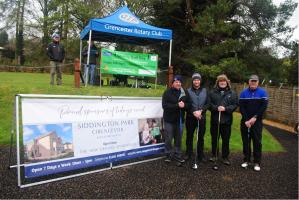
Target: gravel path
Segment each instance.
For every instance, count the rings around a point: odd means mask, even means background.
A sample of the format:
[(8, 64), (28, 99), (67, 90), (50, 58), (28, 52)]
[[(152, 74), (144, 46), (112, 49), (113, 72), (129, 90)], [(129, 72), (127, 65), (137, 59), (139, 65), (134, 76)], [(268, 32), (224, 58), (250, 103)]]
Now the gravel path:
[(166, 164), (163, 160), (159, 160), (147, 163), (115, 169), (62, 181), (21, 189), (17, 187), (16, 174), (15, 170), (7, 170), (9, 148), (1, 146), (0, 151), (0, 198), (53, 198), (57, 199), (68, 198), (74, 198), (78, 199), (85, 198), (174, 198), (222, 198), (226, 199), (235, 198), (273, 198), (298, 199), (298, 139), (296, 135), (274, 128), (267, 126), (266, 127), (281, 143), (285, 148), (287, 152), (281, 153), (263, 153), (262, 168), (261, 172), (255, 172), (251, 169), (245, 170), (240, 167), (243, 156), (239, 153), (231, 155), (232, 165), (228, 167), (221, 164), (218, 171), (213, 171), (211, 163), (201, 164), (196, 172), (189, 167), (189, 163), (182, 167), (177, 167), (173, 164)]

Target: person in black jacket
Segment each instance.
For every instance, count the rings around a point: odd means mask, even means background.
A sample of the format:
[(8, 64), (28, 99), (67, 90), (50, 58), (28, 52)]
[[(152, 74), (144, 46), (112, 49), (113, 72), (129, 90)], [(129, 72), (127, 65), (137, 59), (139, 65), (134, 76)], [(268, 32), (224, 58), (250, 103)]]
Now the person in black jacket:
[(220, 129), (219, 138), (221, 135), (222, 141), (222, 153), (223, 163), (230, 166), (229, 155), (229, 144), (231, 133), (231, 127), (233, 120), (233, 113), (236, 109), (238, 104), (238, 98), (236, 92), (231, 89), (230, 82), (226, 75), (218, 75), (215, 86), (209, 94), (209, 98), (211, 115), (211, 122), (210, 131), (212, 139), (212, 156), (210, 159), (210, 161), (214, 162), (216, 158), (217, 144), (218, 127), (219, 113), (221, 111), (220, 122)]
[(50, 60), (50, 64), (51, 68), (50, 72), (51, 78), (50, 84), (53, 85), (54, 85), (54, 81), (55, 73), (57, 73), (57, 85), (61, 85), (62, 83), (62, 75), (61, 66), (62, 62), (64, 59), (65, 53), (63, 44), (60, 43), (60, 38), (59, 34), (55, 33), (52, 36), (53, 42), (49, 43), (47, 49), (47, 54)]
[[(84, 67), (84, 76), (85, 82), (87, 78), (92, 86), (93, 85), (95, 84), (95, 73), (97, 61), (99, 57), (99, 50), (95, 45), (93, 41), (91, 41), (90, 48), (89, 59), (89, 63), (87, 63), (88, 61), (88, 45), (85, 47), (84, 48), (82, 52)], [(87, 74), (88, 71), (88, 76)]]
[(206, 128), (206, 111), (209, 107), (207, 90), (201, 86), (201, 75), (198, 73), (194, 73), (192, 76), (192, 87), (188, 88), (187, 92), (188, 92), (191, 101), (191, 105), (187, 112), (186, 123), (187, 136), (186, 141), (186, 154), (185, 158), (186, 160), (191, 158), (193, 151), (193, 139), (196, 128), (198, 128), (197, 154), (198, 160), (199, 162), (206, 161), (204, 154), (204, 136)]
[[(185, 110), (189, 105), (189, 99), (188, 95), (182, 87), (181, 84), (182, 80), (181, 76), (177, 75), (173, 79), (172, 87), (166, 90), (163, 95), (162, 100), (162, 106), (164, 111), (163, 113), (164, 127), (165, 135), (164, 133), (165, 141), (165, 149), (166, 157), (165, 162), (169, 162), (173, 159), (180, 163), (184, 163), (184, 159), (182, 159), (181, 150), (181, 146), (183, 126), (183, 117)], [(172, 148), (172, 141), (174, 138), (174, 143), (175, 149)]]

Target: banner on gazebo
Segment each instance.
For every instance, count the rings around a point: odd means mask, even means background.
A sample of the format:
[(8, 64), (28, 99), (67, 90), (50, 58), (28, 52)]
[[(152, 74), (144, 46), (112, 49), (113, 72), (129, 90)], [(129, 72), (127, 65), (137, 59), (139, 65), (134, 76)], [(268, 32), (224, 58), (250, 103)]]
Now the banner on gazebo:
[(107, 49), (102, 49), (101, 54), (101, 73), (104, 74), (119, 74), (124, 75), (139, 76), (156, 77), (157, 72), (158, 60), (158, 55), (156, 54), (147, 54), (127, 52), (109, 50)]

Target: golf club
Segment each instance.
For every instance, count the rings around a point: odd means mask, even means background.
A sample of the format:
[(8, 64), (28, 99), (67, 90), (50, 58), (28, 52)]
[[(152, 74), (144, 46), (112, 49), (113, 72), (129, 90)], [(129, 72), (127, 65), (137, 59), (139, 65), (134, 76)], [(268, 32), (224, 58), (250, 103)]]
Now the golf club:
[(218, 170), (218, 162), (217, 164), (218, 159), (219, 147), (219, 143), (220, 129), (220, 123), (221, 115), (221, 111), (219, 111), (218, 126), (217, 138), (216, 153), (215, 160), (213, 168), (214, 170)]
[(247, 128), (248, 134), (248, 149), (247, 158), (248, 166), (244, 168), (247, 169), (248, 168), (250, 161), (251, 149), (250, 145), (251, 147), (251, 141), (250, 132), (250, 128), (249, 127)]
[[(183, 131), (183, 123), (182, 125), (183, 122), (181, 108), (180, 111), (179, 126), (180, 136), (178, 137), (182, 137)], [(181, 167), (183, 166), (182, 162), (177, 161), (176, 166)]]
[(192, 167), (192, 169), (196, 170), (198, 168), (197, 161), (198, 157), (197, 159), (198, 155), (198, 141), (199, 127), (199, 119), (197, 119), (197, 124), (196, 139), (196, 147), (195, 156), (194, 163)]

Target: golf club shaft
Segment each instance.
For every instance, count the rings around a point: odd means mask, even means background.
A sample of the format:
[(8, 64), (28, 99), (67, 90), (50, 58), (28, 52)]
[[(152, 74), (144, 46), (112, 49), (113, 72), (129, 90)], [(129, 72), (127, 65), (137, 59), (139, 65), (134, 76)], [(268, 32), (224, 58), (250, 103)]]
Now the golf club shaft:
[(196, 139), (196, 148), (195, 152), (196, 150), (195, 155), (195, 164), (197, 164), (197, 161), (198, 157), (197, 159), (198, 155), (198, 141), (199, 127), (199, 119), (197, 119), (197, 124)]
[(217, 137), (216, 150), (215, 165), (217, 165), (218, 157), (219, 146), (219, 142), (220, 128), (221, 113), (221, 111), (219, 111), (218, 122), (218, 128)]
[(251, 143), (250, 139), (251, 141), (250, 132), (251, 134), (249, 126), (247, 130), (248, 132), (248, 149), (247, 158), (247, 162), (250, 162), (250, 158), (251, 150), (250, 145), (251, 147)]

